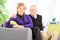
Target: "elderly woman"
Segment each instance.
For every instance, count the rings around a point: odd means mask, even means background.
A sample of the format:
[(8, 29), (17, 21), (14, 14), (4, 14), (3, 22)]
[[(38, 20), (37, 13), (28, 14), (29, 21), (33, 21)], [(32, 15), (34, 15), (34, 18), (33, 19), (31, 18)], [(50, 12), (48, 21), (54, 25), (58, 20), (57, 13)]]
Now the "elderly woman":
[(33, 24), (31, 18), (27, 15), (25, 13), (26, 7), (24, 3), (18, 3), (17, 7), (17, 11), (16, 18), (11, 17), (5, 24), (6, 27), (9, 28), (25, 28), (23, 27), (29, 28), (33, 28)]

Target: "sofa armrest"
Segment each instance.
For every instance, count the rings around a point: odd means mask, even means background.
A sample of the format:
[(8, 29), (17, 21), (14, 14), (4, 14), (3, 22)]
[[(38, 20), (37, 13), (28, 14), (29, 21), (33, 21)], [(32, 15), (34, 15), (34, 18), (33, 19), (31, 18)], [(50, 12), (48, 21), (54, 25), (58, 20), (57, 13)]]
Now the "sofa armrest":
[(0, 27), (0, 40), (32, 40), (32, 33), (31, 29), (27, 28), (6, 28)]

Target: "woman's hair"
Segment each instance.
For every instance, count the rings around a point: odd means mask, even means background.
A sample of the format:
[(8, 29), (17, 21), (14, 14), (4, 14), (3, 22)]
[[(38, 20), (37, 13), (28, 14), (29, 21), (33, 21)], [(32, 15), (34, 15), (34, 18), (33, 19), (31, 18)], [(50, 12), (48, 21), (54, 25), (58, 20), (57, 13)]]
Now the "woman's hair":
[(24, 8), (25, 11), (26, 7), (24, 3), (18, 3), (17, 8), (17, 9), (21, 6), (25, 7)]

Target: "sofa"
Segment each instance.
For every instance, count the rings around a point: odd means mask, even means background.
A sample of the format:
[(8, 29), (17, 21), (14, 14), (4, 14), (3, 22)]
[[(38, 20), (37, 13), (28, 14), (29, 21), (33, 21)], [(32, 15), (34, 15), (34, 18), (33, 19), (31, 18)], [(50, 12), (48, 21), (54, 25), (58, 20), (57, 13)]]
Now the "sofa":
[(32, 40), (32, 33), (31, 29), (27, 28), (8, 28), (0, 27), (0, 40)]

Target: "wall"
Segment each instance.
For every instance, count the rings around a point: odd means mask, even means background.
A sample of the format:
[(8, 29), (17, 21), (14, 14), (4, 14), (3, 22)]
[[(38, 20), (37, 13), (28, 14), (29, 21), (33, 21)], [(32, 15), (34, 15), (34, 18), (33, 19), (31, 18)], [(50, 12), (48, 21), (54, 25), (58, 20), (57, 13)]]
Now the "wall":
[(35, 4), (37, 6), (38, 10), (38, 14), (42, 15), (45, 21), (46, 20), (48, 22), (50, 22), (52, 18), (56, 17), (58, 19), (55, 21), (60, 21), (59, 18), (60, 20), (59, 12), (60, 14), (60, 4), (59, 0), (7, 0), (7, 4), (6, 5), (8, 10), (9, 10), (11, 16), (13, 13), (16, 13), (16, 7), (18, 2), (24, 2), (25, 3), (27, 7), (26, 14), (29, 14), (29, 7), (33, 4)]
[(26, 4), (27, 10), (26, 8), (26, 13), (29, 14), (29, 9), (30, 5), (35, 4), (38, 2), (35, 0), (31, 1), (33, 0), (7, 0), (7, 4), (6, 4), (8, 11), (9, 9), (10, 15), (14, 13), (16, 13), (16, 9), (17, 3), (22, 2)]

